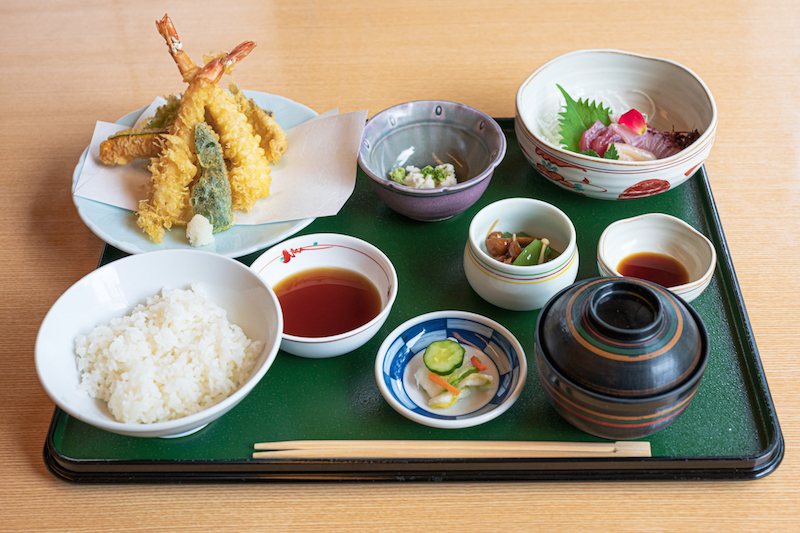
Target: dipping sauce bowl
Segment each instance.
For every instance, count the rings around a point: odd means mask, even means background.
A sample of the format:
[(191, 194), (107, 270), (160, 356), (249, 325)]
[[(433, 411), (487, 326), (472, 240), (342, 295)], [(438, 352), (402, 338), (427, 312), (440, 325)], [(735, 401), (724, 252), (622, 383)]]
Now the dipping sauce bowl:
[(650, 252), (667, 255), (685, 267), (688, 276), (688, 282), (667, 288), (688, 302), (698, 297), (708, 286), (713, 276), (717, 259), (715, 248), (709, 239), (685, 222), (670, 215), (659, 213), (652, 213), (617, 221), (608, 226), (600, 236), (597, 252), (597, 264), (601, 276), (623, 276), (617, 269), (623, 259), (637, 253)]
[[(334, 357), (354, 351), (370, 340), (383, 325), (391, 310), (398, 291), (398, 279), (392, 263), (387, 256), (372, 244), (352, 236), (337, 234), (309, 234), (289, 239), (269, 249), (256, 259), (251, 267), (270, 287), (275, 288), (286, 278), (311, 269), (340, 269), (356, 273), (365, 278), (374, 285), (380, 298), (379, 311), (376, 316), (364, 324), (345, 332), (324, 336), (301, 336), (283, 332), (280, 349), (297, 356), (309, 358), (325, 358)], [(313, 320), (310, 308), (320, 303), (314, 302), (309, 307), (303, 318)], [(325, 313), (326, 309), (314, 309), (315, 313), (319, 311)], [(284, 317), (286, 322), (294, 317)]]

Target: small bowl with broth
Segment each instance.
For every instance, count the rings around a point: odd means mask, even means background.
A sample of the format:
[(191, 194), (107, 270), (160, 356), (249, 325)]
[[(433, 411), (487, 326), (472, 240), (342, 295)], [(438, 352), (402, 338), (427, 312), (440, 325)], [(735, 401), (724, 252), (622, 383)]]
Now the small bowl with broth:
[(694, 300), (707, 288), (713, 276), (716, 263), (716, 251), (711, 241), (684, 221), (670, 215), (659, 213), (651, 213), (614, 222), (605, 229), (599, 240), (597, 254), (598, 269), (602, 276), (631, 277), (644, 279), (664, 286), (687, 302)]
[(509, 198), (490, 204), (477, 213), (471, 222), (463, 257), (465, 274), (470, 285), (484, 300), (499, 307), (511, 310), (524, 311), (539, 309), (554, 295), (574, 282), (578, 273), (579, 260), (575, 227), (567, 215), (555, 206), (539, 200), (528, 198)]
[(398, 281), (395, 269), (386, 255), (373, 245), (357, 238), (339, 234), (312, 234), (293, 238), (271, 248), (258, 257), (251, 267), (276, 293), (283, 313), (284, 329), (280, 348), (291, 354), (308, 358), (330, 358), (352, 352), (367, 343), (383, 325), (391, 310), (398, 291)]

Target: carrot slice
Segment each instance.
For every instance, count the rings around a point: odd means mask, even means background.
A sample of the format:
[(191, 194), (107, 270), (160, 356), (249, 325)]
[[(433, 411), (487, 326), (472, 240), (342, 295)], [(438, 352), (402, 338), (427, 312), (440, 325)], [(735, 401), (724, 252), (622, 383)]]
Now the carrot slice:
[(472, 356), (471, 358), (471, 362), (474, 367), (475, 367), (480, 371), (486, 371), (487, 367), (481, 363), (477, 356)]
[(453, 386), (440, 376), (432, 372), (429, 372), (428, 377), (430, 379), (435, 383), (441, 386), (449, 392), (456, 396), (460, 394), (460, 390)]

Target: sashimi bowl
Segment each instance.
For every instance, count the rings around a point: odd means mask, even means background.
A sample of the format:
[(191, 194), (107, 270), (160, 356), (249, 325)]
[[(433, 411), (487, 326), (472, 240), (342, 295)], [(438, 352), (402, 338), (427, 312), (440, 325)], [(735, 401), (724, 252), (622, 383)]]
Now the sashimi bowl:
[[(516, 97), (515, 130), (519, 144), (526, 157), (539, 173), (556, 185), (575, 193), (603, 200), (624, 200), (649, 197), (672, 189), (689, 179), (707, 159), (714, 140), (717, 123), (716, 103), (708, 87), (693, 71), (673, 61), (616, 50), (595, 49), (571, 52), (551, 60), (532, 73), (519, 87)], [(583, 109), (587, 113), (579, 119), (570, 109)]]
[[(523, 348), (511, 332), (495, 321), (473, 313), (449, 310), (427, 313), (403, 323), (388, 335), (379, 349), (375, 364), (375, 375), (380, 392), (393, 409), (409, 420), (431, 427), (450, 429), (471, 427), (493, 420), (508, 410), (518, 398), (525, 384), (527, 373), (527, 364)], [(428, 346), (439, 341), (451, 341), (463, 348), (463, 365), (450, 376), (442, 376), (454, 383), (460, 372), (477, 370), (468, 366), (476, 365), (478, 372), (472, 376), (489, 376), (483, 384), (465, 387), (466, 379), (457, 384), (461, 389), (455, 402), (447, 406), (436, 406), (434, 393), (423, 382), (428, 372), (423, 359)]]
[[(416, 220), (430, 222), (447, 219), (468, 209), (479, 199), (488, 186), (494, 171), (506, 154), (506, 138), (499, 124), (487, 114), (464, 104), (435, 100), (426, 100), (403, 103), (384, 110), (372, 117), (366, 124), (358, 156), (359, 166), (369, 177), (374, 191), (385, 204), (396, 212)], [(422, 170), (429, 166), (433, 169), (450, 164), (454, 176), (447, 175), (448, 180), (421, 182), (411, 185), (390, 179), (390, 172), (404, 172), (412, 167)]]
[(285, 323), (280, 349), (294, 355), (309, 358), (327, 358), (340, 356), (356, 350), (372, 339), (384, 324), (390, 313), (398, 292), (398, 278), (391, 260), (379, 249), (370, 243), (352, 236), (331, 233), (304, 235), (290, 239), (267, 250), (253, 262), (250, 268), (277, 292)]
[(74, 284), (56, 301), (41, 324), (35, 347), (35, 364), (40, 381), (54, 402), (71, 417), (110, 432), (137, 437), (180, 437), (196, 432), (237, 406), (263, 378), (277, 356), (283, 325), (282, 314), (276, 295), (254, 272), (238, 261), (212, 253), (193, 250), (168, 250), (128, 256), (100, 267)]

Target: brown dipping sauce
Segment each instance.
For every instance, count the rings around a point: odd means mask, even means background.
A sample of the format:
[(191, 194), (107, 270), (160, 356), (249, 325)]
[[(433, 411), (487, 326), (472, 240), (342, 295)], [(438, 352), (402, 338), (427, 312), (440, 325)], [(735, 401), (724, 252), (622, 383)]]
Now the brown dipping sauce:
[(324, 267), (305, 270), (287, 277), (276, 284), (274, 290), (282, 307), (284, 322), (284, 333), (302, 337), (327, 337), (351, 331), (369, 322), (379, 314), (382, 308), (381, 297), (375, 285), (362, 274), (347, 269)]
[(689, 282), (689, 275), (687, 270), (680, 262), (668, 255), (652, 252), (638, 252), (630, 255), (622, 259), (617, 267), (617, 271), (625, 277), (633, 277), (647, 280), (661, 285), (668, 288), (682, 285)]

